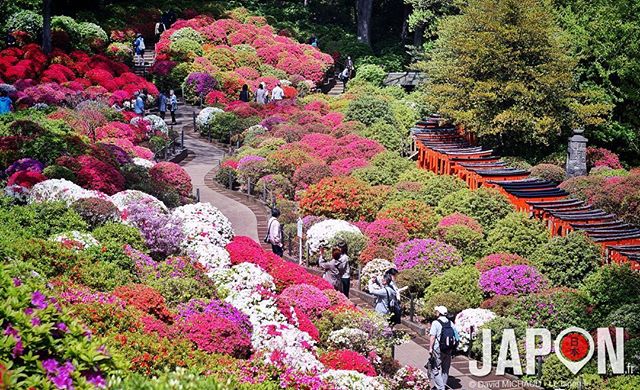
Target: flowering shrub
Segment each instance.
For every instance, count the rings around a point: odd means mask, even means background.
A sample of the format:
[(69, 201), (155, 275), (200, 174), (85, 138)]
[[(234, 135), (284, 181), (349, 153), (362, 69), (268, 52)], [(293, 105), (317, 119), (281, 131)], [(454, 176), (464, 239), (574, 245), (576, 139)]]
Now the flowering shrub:
[(394, 248), (390, 248), (385, 246), (375, 245), (367, 245), (362, 251), (358, 259), (360, 264), (364, 265), (374, 259), (392, 259), (394, 256)]
[(199, 72), (189, 73), (183, 84), (185, 97), (189, 102), (196, 103), (200, 97), (204, 97), (215, 89), (217, 85), (217, 82), (214, 77), (207, 73)]
[(348, 350), (334, 350), (326, 353), (320, 356), (320, 361), (326, 366), (331, 369), (342, 370), (353, 370), (369, 376), (377, 376), (373, 366), (366, 357), (354, 351)]
[(500, 266), (523, 265), (529, 265), (529, 261), (518, 255), (506, 253), (495, 253), (489, 255), (482, 258), (476, 262), (476, 267), (480, 272), (484, 272), (489, 270)]
[(362, 234), (357, 227), (345, 221), (332, 219), (315, 223), (307, 232), (307, 244), (311, 253), (317, 253), (320, 248), (329, 246), (330, 241), (338, 234), (343, 232), (359, 234)]
[(139, 229), (153, 255), (157, 257), (161, 257), (177, 253), (184, 238), (182, 227), (177, 221), (166, 214), (160, 212), (149, 202), (140, 202), (131, 204), (124, 210), (122, 218), (125, 222)]
[(325, 177), (331, 176), (332, 172), (330, 167), (323, 163), (306, 163), (299, 166), (295, 171), (292, 178), (292, 183), (297, 189), (301, 189), (303, 190), (309, 187), (309, 185), (315, 184)]
[(398, 270), (410, 269), (418, 265), (426, 267), (429, 271), (439, 274), (453, 266), (462, 264), (462, 258), (455, 247), (432, 239), (414, 239), (401, 244), (396, 248), (394, 261), (397, 266)]
[(588, 310), (588, 301), (584, 293), (579, 291), (565, 288), (554, 288), (535, 294), (521, 296), (507, 309), (508, 315), (525, 322), (531, 327), (543, 327), (548, 329), (554, 334), (558, 333), (567, 327), (574, 326), (589, 328), (590, 318)]
[(436, 226), (437, 218), (431, 208), (424, 203), (419, 201), (409, 200), (404, 201), (397, 201), (391, 202), (382, 208), (376, 215), (376, 219), (393, 219), (403, 224), (408, 233), (410, 238), (421, 238), (429, 235), (432, 229)]
[(80, 165), (80, 170), (76, 173), (78, 184), (84, 187), (106, 193), (108, 195), (112, 195), (125, 189), (125, 180), (121, 173), (112, 166), (91, 156), (84, 155), (78, 157), (77, 160)]
[(238, 163), (238, 167), (237, 171), (241, 184), (245, 184), (248, 179), (255, 183), (268, 172), (268, 168), (269, 166), (266, 158), (260, 156), (250, 155), (241, 158)]
[(168, 310), (165, 305), (165, 300), (157, 291), (150, 287), (143, 284), (132, 284), (118, 287), (112, 292), (116, 297), (120, 298), (128, 304), (144, 312), (152, 315), (161, 320), (170, 322), (173, 316)]
[(530, 169), (531, 175), (537, 177), (548, 180), (556, 182), (562, 182), (565, 178), (566, 174), (565, 169), (553, 164), (538, 164)]
[(471, 217), (477, 220), (482, 225), (485, 230), (490, 229), (498, 221), (514, 210), (514, 208), (505, 196), (494, 189), (482, 187), (477, 190), (473, 191), (466, 189), (448, 193), (443, 198), (439, 200), (436, 212), (441, 215), (449, 215), (458, 212)]
[(496, 267), (484, 272), (480, 276), (479, 285), (485, 292), (494, 295), (521, 295), (539, 292), (547, 286), (547, 281), (534, 266), (523, 265), (514, 265), (510, 266), (502, 266)]
[(588, 147), (587, 150), (587, 164), (588, 168), (598, 167), (603, 166), (609, 167), (613, 169), (617, 169), (622, 168), (619, 159), (618, 155), (604, 148)]
[(301, 213), (305, 215), (319, 215), (339, 219), (353, 220), (366, 219), (371, 219), (377, 209), (375, 202), (376, 198), (375, 192), (363, 182), (349, 177), (328, 177), (323, 179), (315, 185), (311, 185), (303, 195), (299, 202)]
[(408, 239), (408, 233), (403, 224), (393, 219), (377, 219), (366, 227), (364, 231), (365, 235), (369, 238), (369, 245), (394, 247)]
[(470, 346), (472, 334), (471, 335), (472, 329), (476, 332), (481, 326), (497, 317), (492, 311), (484, 309), (465, 309), (456, 316), (454, 324), (460, 335), (461, 339), (458, 348), (466, 352)]
[(395, 390), (413, 389), (418, 390), (431, 390), (431, 383), (428, 375), (422, 371), (411, 366), (405, 366), (400, 368), (392, 378), (392, 389)]
[(249, 356), (251, 351), (251, 343), (250, 334), (236, 323), (224, 317), (219, 316), (212, 312), (206, 312), (192, 314), (185, 317), (180, 321), (178, 321), (177, 326), (182, 334), (191, 341), (201, 350), (211, 353), (221, 353), (230, 355), (239, 358), (245, 358)]
[(288, 303), (292, 306), (299, 309), (311, 318), (317, 318), (321, 316), (322, 312), (330, 306), (330, 301), (322, 291), (316, 287), (305, 284), (300, 284), (288, 287), (282, 292), (279, 298)]
[(371, 280), (376, 277), (381, 278), (384, 273), (391, 268), (395, 268), (395, 264), (387, 260), (383, 259), (373, 259), (365, 264), (361, 271), (360, 279), (360, 283), (363, 290), (368, 291), (368, 285)]
[(93, 228), (100, 226), (108, 222), (119, 220), (119, 214), (118, 210), (112, 202), (103, 199), (95, 198), (85, 198), (77, 201), (72, 204), (72, 208)]
[(217, 115), (225, 111), (215, 107), (206, 107), (197, 114), (196, 120), (196, 129), (203, 135), (208, 135), (212, 128), (214, 118)]
[(159, 162), (152, 167), (149, 171), (150, 176), (155, 180), (162, 184), (176, 189), (179, 194), (183, 197), (187, 197), (191, 196), (192, 190), (191, 178), (189, 176), (183, 168), (176, 164), (171, 162)]
[(442, 239), (446, 235), (447, 229), (453, 226), (464, 226), (470, 229), (479, 233), (483, 232), (482, 226), (474, 219), (463, 214), (456, 212), (441, 219), (436, 228), (434, 232), (437, 235)]

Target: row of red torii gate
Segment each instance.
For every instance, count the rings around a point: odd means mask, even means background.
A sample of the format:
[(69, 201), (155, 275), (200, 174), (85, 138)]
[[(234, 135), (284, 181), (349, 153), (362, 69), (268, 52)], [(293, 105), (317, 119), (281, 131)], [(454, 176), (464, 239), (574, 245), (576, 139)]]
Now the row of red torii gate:
[(546, 224), (552, 236), (563, 236), (574, 230), (583, 231), (595, 242), (601, 246), (607, 262), (630, 263), (633, 269), (640, 270), (640, 229), (622, 221), (615, 215), (596, 208), (581, 200), (571, 198), (567, 192), (557, 187), (557, 183), (547, 180), (531, 177), (529, 171), (510, 167), (491, 151), (478, 146), (470, 134), (462, 132), (461, 128), (443, 124), (443, 118), (435, 115), (418, 122), (413, 130), (415, 144), (418, 156), (418, 167), (432, 171), (437, 174), (458, 176), (473, 190), (482, 187), (494, 188), (503, 193), (518, 210), (543, 220)]

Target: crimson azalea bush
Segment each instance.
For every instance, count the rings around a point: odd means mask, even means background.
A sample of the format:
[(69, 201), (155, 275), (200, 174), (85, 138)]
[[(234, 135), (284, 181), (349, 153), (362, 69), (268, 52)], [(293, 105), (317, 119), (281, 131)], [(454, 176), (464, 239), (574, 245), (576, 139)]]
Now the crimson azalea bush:
[(365, 235), (369, 238), (369, 245), (394, 247), (402, 242), (406, 241), (408, 238), (408, 233), (403, 224), (397, 220), (391, 219), (377, 219), (368, 225), (364, 230)]
[(613, 152), (604, 148), (588, 147), (587, 150), (587, 164), (588, 168), (598, 167), (603, 166), (608, 167), (614, 169), (618, 169), (622, 167), (619, 160), (619, 156)]
[(80, 165), (80, 169), (76, 173), (78, 184), (86, 188), (103, 192), (109, 195), (112, 195), (125, 189), (125, 179), (119, 171), (111, 165), (104, 162), (92, 156), (85, 155), (77, 157), (77, 160)]
[(332, 173), (331, 168), (324, 163), (315, 163), (306, 163), (299, 166), (295, 171), (292, 178), (292, 183), (297, 189), (303, 190), (309, 187), (309, 186), (318, 182), (322, 179), (331, 175)]
[(320, 361), (326, 366), (331, 369), (342, 370), (353, 370), (369, 376), (376, 376), (376, 372), (375, 369), (369, 360), (364, 356), (355, 351), (342, 349), (344, 350), (340, 350), (330, 351), (320, 356)]
[(165, 305), (165, 300), (155, 289), (143, 284), (132, 284), (118, 287), (112, 292), (115, 296), (122, 299), (128, 304), (133, 306), (144, 312), (152, 315), (163, 321), (171, 321), (173, 317)]
[(294, 307), (299, 309), (311, 318), (319, 318), (325, 310), (329, 308), (331, 304), (326, 295), (318, 288), (307, 284), (298, 284), (285, 288), (278, 298)]
[(183, 319), (178, 321), (176, 325), (181, 333), (189, 340), (196, 344), (198, 349), (211, 353), (221, 353), (230, 355), (239, 358), (246, 358), (250, 355), (251, 349), (251, 342), (250, 335), (237, 324), (228, 319), (209, 312), (204, 312), (190, 315)]
[(174, 188), (183, 197), (189, 197), (192, 193), (192, 188), (191, 179), (184, 169), (177, 164), (170, 162), (163, 162), (156, 163), (148, 172), (153, 179), (162, 184)]
[(431, 208), (423, 202), (411, 200), (405, 200), (403, 201), (393, 201), (384, 206), (376, 215), (376, 219), (392, 219), (402, 223), (411, 238), (417, 238), (428, 237), (437, 223), (437, 217)]
[(358, 260), (360, 264), (364, 265), (371, 261), (375, 259), (392, 259), (394, 256), (394, 249), (386, 246), (376, 245), (367, 245), (362, 251), (359, 256)]
[(376, 203), (377, 197), (373, 189), (363, 182), (349, 177), (328, 177), (323, 179), (315, 185), (311, 185), (304, 193), (299, 201), (300, 211), (303, 215), (315, 215), (324, 216), (337, 219), (350, 220), (371, 219), (377, 209)]

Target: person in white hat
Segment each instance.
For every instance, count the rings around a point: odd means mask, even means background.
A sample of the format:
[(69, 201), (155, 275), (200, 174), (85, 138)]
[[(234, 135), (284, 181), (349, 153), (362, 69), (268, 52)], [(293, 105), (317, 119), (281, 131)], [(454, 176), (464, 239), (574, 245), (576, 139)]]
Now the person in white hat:
[(448, 311), (445, 306), (436, 306), (434, 309), (437, 319), (431, 323), (429, 334), (430, 338), (428, 349), (430, 353), (430, 373), (433, 379), (436, 390), (445, 390), (448, 379), (452, 356), (456, 348), (456, 338), (452, 323), (447, 317)]

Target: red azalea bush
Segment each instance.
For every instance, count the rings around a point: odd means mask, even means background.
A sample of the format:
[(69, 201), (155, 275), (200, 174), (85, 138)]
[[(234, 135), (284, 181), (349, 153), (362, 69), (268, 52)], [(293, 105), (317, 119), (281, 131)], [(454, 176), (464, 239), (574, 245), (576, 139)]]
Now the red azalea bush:
[(332, 305), (326, 295), (318, 288), (307, 284), (298, 284), (285, 288), (278, 298), (295, 308), (299, 309), (311, 318), (319, 318), (325, 310), (329, 308)]
[(403, 224), (397, 220), (391, 219), (377, 219), (368, 225), (364, 231), (365, 235), (369, 238), (369, 245), (394, 247), (402, 242), (406, 241), (408, 238), (408, 233)]
[(196, 345), (198, 349), (202, 350), (209, 353), (220, 353), (230, 355), (237, 358), (249, 358), (251, 351), (251, 338), (249, 333), (242, 329), (240, 325), (227, 318), (218, 315), (214, 313), (208, 313), (195, 313), (179, 321), (176, 326), (181, 334)]
[(395, 201), (388, 204), (380, 210), (376, 216), (377, 219), (392, 219), (402, 223), (411, 238), (422, 237), (426, 237), (430, 235), (432, 229), (436, 226), (437, 218), (432, 209), (423, 202), (412, 200), (404, 200), (400, 201)]
[[(280, 173), (288, 177), (292, 177), (297, 168), (302, 164), (315, 162), (315, 158), (301, 148), (297, 147), (291, 147), (287, 148), (282, 148), (270, 154), (266, 159), (276, 172)], [(289, 146), (288, 144), (283, 146)]]
[(476, 267), (481, 273), (500, 266), (523, 265), (528, 265), (529, 261), (519, 255), (506, 253), (495, 253), (489, 255), (482, 258), (476, 262)]
[(80, 169), (76, 174), (78, 184), (86, 188), (103, 192), (108, 195), (112, 195), (125, 189), (125, 179), (119, 171), (112, 166), (92, 156), (84, 155), (78, 157), (77, 160), (80, 165)]
[(34, 185), (40, 182), (47, 180), (48, 179), (39, 172), (31, 171), (17, 171), (10, 176), (7, 182), (7, 186), (19, 185), (26, 188), (30, 188)]
[(152, 167), (149, 171), (150, 176), (156, 181), (176, 190), (182, 197), (189, 197), (192, 192), (192, 188), (191, 179), (184, 169), (177, 164), (170, 162), (159, 162)]
[(308, 315), (304, 313), (301, 309), (296, 307), (294, 309), (298, 322), (298, 328), (302, 331), (308, 333), (316, 342), (320, 342), (320, 336), (319, 332), (317, 328), (310, 319)]
[(115, 296), (123, 300), (129, 305), (133, 306), (146, 313), (150, 314), (163, 321), (168, 322), (172, 321), (173, 316), (166, 307), (165, 300), (160, 293), (151, 287), (143, 284), (131, 284), (117, 287), (113, 292)]
[(243, 236), (235, 236), (231, 242), (227, 244), (225, 248), (228, 252), (230, 256), (231, 262), (234, 265), (246, 262), (251, 262), (262, 267), (263, 269), (268, 270), (265, 267), (266, 263), (266, 259), (263, 253), (264, 251), (257, 242), (249, 237)]
[(296, 264), (281, 259), (281, 261), (275, 261), (271, 263), (271, 267), (268, 271), (274, 279), (277, 291), (282, 291), (293, 285), (300, 284), (306, 284), (317, 288), (321, 290), (332, 288), (331, 284), (319, 276), (311, 274), (302, 267)]
[(369, 376), (377, 376), (376, 372), (373, 366), (366, 357), (352, 350), (336, 350), (325, 353), (319, 357), (320, 361), (326, 366), (331, 369), (342, 370), (353, 370)]
[(389, 247), (378, 245), (368, 245), (360, 254), (358, 260), (363, 265), (374, 259), (385, 259), (390, 260), (394, 258), (394, 249)]
[(604, 148), (588, 147), (587, 150), (587, 164), (589, 168), (604, 166), (609, 167), (613, 169), (618, 169), (623, 168), (619, 160), (619, 156), (613, 152)]
[(324, 163), (315, 163), (306, 163), (299, 166), (295, 171), (292, 178), (292, 184), (298, 189), (304, 190), (310, 185), (317, 183), (322, 179), (331, 175), (332, 173), (331, 168)]
[(351, 220), (370, 219), (377, 210), (377, 195), (371, 187), (362, 181), (349, 177), (326, 177), (316, 184), (309, 187), (302, 196), (299, 202), (300, 211), (302, 215), (316, 215), (345, 220)]

